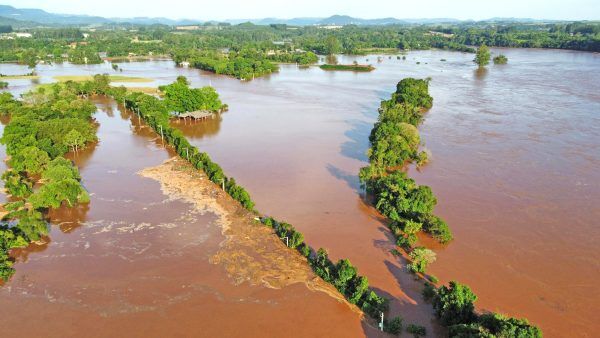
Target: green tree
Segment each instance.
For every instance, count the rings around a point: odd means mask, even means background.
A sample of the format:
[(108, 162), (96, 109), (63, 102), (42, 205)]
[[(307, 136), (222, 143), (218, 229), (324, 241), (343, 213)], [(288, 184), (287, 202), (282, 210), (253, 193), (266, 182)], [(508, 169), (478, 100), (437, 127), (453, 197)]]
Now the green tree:
[(474, 61), (479, 67), (483, 67), (489, 64), (490, 59), (491, 55), (489, 48), (484, 44), (478, 48)]
[(410, 252), (409, 257), (413, 261), (406, 266), (413, 272), (418, 273), (424, 273), (428, 265), (432, 263), (436, 260), (436, 254), (432, 250), (422, 247), (417, 247)]
[(451, 281), (448, 286), (442, 286), (437, 290), (437, 295), (433, 300), (433, 306), (437, 316), (438, 316), (445, 325), (449, 326), (459, 324), (470, 324), (476, 320), (476, 315), (474, 312), (474, 303), (477, 299), (477, 297), (468, 286), (459, 283), (455, 281)]
[(325, 44), (324, 48), (325, 52), (327, 55), (331, 55), (340, 53), (342, 49), (342, 45), (337, 38), (333, 35), (329, 35), (325, 40)]
[(63, 142), (68, 146), (75, 152), (77, 152), (79, 148), (84, 146), (85, 144), (85, 139), (81, 133), (74, 129), (73, 129), (67, 133), (64, 138)]

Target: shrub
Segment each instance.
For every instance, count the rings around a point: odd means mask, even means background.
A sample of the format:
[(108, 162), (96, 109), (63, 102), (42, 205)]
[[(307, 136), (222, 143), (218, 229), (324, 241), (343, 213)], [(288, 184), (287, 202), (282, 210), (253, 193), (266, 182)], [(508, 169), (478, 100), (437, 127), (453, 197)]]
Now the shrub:
[(407, 327), (406, 331), (411, 334), (416, 338), (426, 336), (426, 328), (422, 326), (414, 324), (409, 324)]
[(384, 331), (390, 333), (394, 335), (398, 335), (402, 332), (403, 326), (402, 324), (403, 320), (401, 317), (395, 317), (385, 324), (384, 322)]

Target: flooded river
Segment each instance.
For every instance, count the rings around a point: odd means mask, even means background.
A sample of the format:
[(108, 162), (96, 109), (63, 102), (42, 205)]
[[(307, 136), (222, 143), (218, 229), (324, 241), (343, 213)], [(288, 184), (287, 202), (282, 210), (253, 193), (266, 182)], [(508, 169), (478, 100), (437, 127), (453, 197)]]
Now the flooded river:
[[(122, 63), (123, 75), (152, 77), (155, 82), (130, 85), (154, 86), (169, 83), (179, 75), (187, 76), (194, 86), (213, 85), (231, 109), (218, 119), (196, 124), (177, 123), (194, 144), (206, 152), (251, 193), (260, 211), (291, 223), (305, 234), (308, 244), (327, 248), (333, 258), (348, 257), (380, 293), (392, 298), (392, 313), (401, 313), (407, 323), (425, 324), (430, 334), (437, 333), (430, 306), (420, 297), (421, 285), (406, 273), (405, 264), (389, 252), (395, 245), (378, 214), (366, 202), (356, 174), (367, 161), (368, 135), (377, 116), (379, 101), (388, 97), (402, 77), (432, 77), (430, 90), (435, 102), (420, 130), (424, 146), (434, 154), (429, 165), (410, 174), (420, 183), (430, 185), (438, 197), (437, 213), (448, 221), (456, 239), (444, 248), (423, 237), (423, 243), (436, 249), (439, 258), (429, 270), (443, 281), (458, 280), (471, 286), (479, 298), (477, 307), (527, 318), (542, 328), (547, 337), (573, 336), (590, 337), (600, 329), (594, 310), (600, 307), (600, 295), (592, 282), (600, 276), (600, 252), (596, 243), (600, 238), (600, 124), (600, 54), (563, 51), (505, 49), (510, 64), (477, 71), (470, 54), (436, 51), (410, 52), (405, 59), (372, 56), (355, 58), (361, 63), (370, 62), (378, 69), (370, 73), (325, 72), (315, 67), (282, 66), (280, 72), (248, 83), (191, 69), (175, 68), (170, 61)], [(339, 336), (372, 334), (345, 305), (295, 284), (278, 291), (218, 283), (224, 272), (205, 259), (221, 235), (210, 214), (198, 215), (182, 202), (165, 200), (157, 183), (134, 175), (138, 170), (158, 164), (169, 155), (145, 134), (126, 127), (130, 123), (113, 104), (104, 103), (101, 110), (114, 112), (114, 117), (98, 112), (100, 145), (78, 160), (86, 186), (93, 194), (89, 210), (79, 210), (83, 226), (64, 226), (53, 230), (51, 244), (20, 259), (14, 280), (0, 291), (3, 303), (1, 318), (15, 324), (30, 303), (17, 295), (23, 289), (40, 293), (30, 309), (39, 306), (40, 299), (58, 304), (48, 310), (76, 315), (78, 311), (131, 311), (135, 316), (114, 316), (134, 327), (164, 309), (165, 318), (173, 310), (185, 321), (224, 311), (238, 311), (252, 314), (229, 325), (216, 319), (214, 325), (235, 331), (264, 315), (278, 313), (268, 330), (296, 317), (288, 313), (299, 300), (309, 323), (292, 325), (296, 333), (319, 335), (318, 325), (341, 330)], [(111, 72), (110, 65), (82, 66), (67, 65), (39, 66), (40, 83), (52, 81), (52, 76)], [(99, 232), (109, 224), (116, 230), (148, 223), (152, 230)], [(12, 81), (14, 93), (25, 91), (32, 83), (28, 80)], [(0, 73), (24, 73), (24, 67), (1, 64)], [(174, 287), (193, 284), (195, 297)], [(94, 291), (88, 300), (83, 296), (88, 285)], [(157, 328), (172, 329), (167, 319)], [(345, 64), (356, 59), (344, 57), (339, 60)], [(28, 290), (27, 282), (41, 285)], [(72, 301), (60, 302), (57, 294)], [(179, 230), (166, 230), (174, 223)], [(190, 300), (178, 303), (171, 298)]]

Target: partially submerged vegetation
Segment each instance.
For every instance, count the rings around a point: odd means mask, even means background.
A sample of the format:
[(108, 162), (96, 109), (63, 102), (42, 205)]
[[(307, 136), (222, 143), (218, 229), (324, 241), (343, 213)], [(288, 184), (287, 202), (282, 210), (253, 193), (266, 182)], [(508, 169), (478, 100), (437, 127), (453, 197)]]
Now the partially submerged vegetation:
[(501, 314), (488, 312), (481, 314), (476, 313), (474, 305), (477, 297), (468, 286), (459, 283), (452, 280), (448, 286), (442, 286), (436, 289), (430, 284), (426, 284), (423, 294), (426, 299), (432, 302), (436, 315), (444, 325), (448, 327), (448, 332), (450, 337), (480, 337), (484, 338), (505, 337), (536, 338), (542, 338), (542, 331), (537, 327), (531, 324), (525, 319), (520, 319), (508, 317)]
[(290, 52), (284, 51), (286, 52), (275, 52), (271, 54), (267, 54), (267, 58), (272, 61), (280, 63), (295, 63), (301, 65), (308, 65), (312, 64), (317, 63), (319, 59), (316, 53), (310, 52), (305, 52), (301, 51), (297, 52)]
[(347, 65), (335, 64), (324, 64), (319, 66), (321, 69), (331, 71), (331, 70), (342, 71), (368, 72), (369, 72), (375, 69), (372, 65), (367, 65), (351, 64)]
[(491, 55), (489, 48), (484, 44), (479, 47), (476, 53), (475, 59), (473, 60), (479, 67), (483, 67), (488, 65), (490, 61)]
[(196, 111), (200, 110), (212, 113), (217, 113), (226, 109), (227, 105), (223, 104), (220, 99), (218, 94), (214, 88), (210, 86), (199, 88), (190, 88), (186, 78), (180, 75), (174, 83), (164, 86), (160, 86), (159, 89), (162, 93), (164, 97), (164, 102), (170, 112), (182, 113)]
[(424, 111), (432, 106), (433, 99), (428, 92), (429, 80), (407, 78), (399, 82), (390, 100), (382, 101), (379, 111), (379, 118), (373, 129), (369, 138), (371, 145), (368, 153), (370, 165), (361, 169), (359, 175), (369, 194), (374, 195), (376, 208), (392, 221), (389, 226), (397, 238), (398, 245), (408, 250), (417, 242), (417, 232), (425, 231), (443, 244), (452, 240), (452, 235), (448, 226), (443, 220), (432, 213), (437, 200), (429, 187), (418, 184), (401, 171), (405, 164), (416, 161), (418, 165), (424, 165), (428, 159), (427, 152), (419, 150), (421, 142), (417, 127), (422, 121)]
[[(0, 279), (7, 280), (14, 272), (8, 252), (13, 248), (24, 247), (31, 242), (40, 241), (48, 232), (46, 214), (49, 209), (65, 205), (71, 207), (76, 204), (89, 202), (88, 194), (81, 184), (78, 169), (68, 160), (62, 156), (70, 150), (77, 151), (92, 142), (96, 141), (95, 126), (92, 122), (92, 115), (97, 109), (92, 103), (79, 97), (82, 89), (73, 82), (66, 84), (56, 84), (40, 88), (25, 95), (22, 101), (16, 101), (9, 92), (0, 94), (0, 113), (11, 117), (0, 140), (6, 147), (9, 169), (2, 175), (7, 193), (11, 196), (11, 201), (3, 206), (9, 212), (4, 216), (0, 225)], [(89, 92), (94, 92), (96, 87), (89, 84)]]
[(508, 60), (508, 59), (505, 55), (501, 54), (493, 58), (493, 60), (494, 64), (498, 64), (502, 65), (503, 64), (507, 64)]
[[(381, 103), (379, 119), (371, 132), (369, 156), (370, 166), (361, 169), (359, 176), (369, 193), (373, 194), (377, 210), (390, 219), (389, 228), (396, 237), (398, 246), (404, 249), (410, 262), (406, 267), (413, 273), (424, 274), (428, 265), (437, 259), (433, 251), (424, 247), (412, 247), (417, 241), (417, 233), (423, 230), (442, 243), (447, 243), (453, 238), (449, 228), (443, 220), (432, 213), (437, 200), (428, 186), (418, 185), (401, 170), (408, 163), (414, 162), (421, 163), (426, 161), (426, 155), (419, 151), (420, 140), (417, 127), (422, 121), (424, 112), (432, 106), (433, 100), (428, 91), (429, 80), (406, 78), (398, 83), (396, 92), (392, 94), (392, 98)], [(444, 325), (448, 327), (450, 337), (541, 337), (541, 332), (537, 327), (530, 325), (526, 320), (505, 317), (494, 313), (479, 315), (475, 312), (474, 303), (477, 298), (467, 286), (454, 282), (436, 289), (431, 283), (426, 282), (423, 294), (426, 299), (432, 300), (436, 314)], [(412, 325), (408, 332), (418, 335), (424, 334), (418, 326)], [(437, 282), (437, 278), (429, 277), (432, 281)]]

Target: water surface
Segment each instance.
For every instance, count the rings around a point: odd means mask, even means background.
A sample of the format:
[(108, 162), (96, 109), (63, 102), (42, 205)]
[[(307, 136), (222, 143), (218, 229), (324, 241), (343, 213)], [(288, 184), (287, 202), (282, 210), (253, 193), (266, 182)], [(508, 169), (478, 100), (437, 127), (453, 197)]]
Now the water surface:
[[(430, 333), (438, 331), (429, 305), (420, 298), (421, 285), (405, 272), (404, 262), (390, 254), (394, 241), (377, 213), (366, 202), (356, 174), (367, 161), (368, 135), (377, 116), (379, 101), (388, 97), (402, 77), (432, 77), (430, 90), (435, 102), (420, 130), (424, 144), (433, 154), (431, 163), (419, 172), (411, 168), (410, 173), (419, 183), (430, 185), (438, 197), (437, 213), (449, 222), (456, 239), (444, 248), (424, 238), (423, 243), (436, 249), (439, 258), (429, 270), (444, 282), (455, 279), (470, 285), (479, 296), (478, 307), (528, 319), (542, 327), (546, 336), (592, 336), (600, 327), (595, 320), (595, 309), (600, 308), (600, 295), (592, 283), (600, 276), (598, 243), (600, 233), (600, 81), (596, 75), (600, 67), (600, 54), (565, 51), (503, 49), (510, 63), (477, 71), (471, 61), (472, 54), (437, 51), (410, 52), (405, 60), (385, 56), (379, 63), (376, 56), (358, 57), (356, 61), (373, 63), (377, 69), (371, 73), (325, 72), (315, 67), (282, 66), (280, 72), (248, 83), (192, 69), (175, 68), (170, 61), (123, 63), (123, 75), (152, 77), (156, 81), (137, 85), (154, 86), (171, 82), (179, 75), (187, 76), (194, 86), (213, 85), (231, 109), (219, 118), (198, 124), (178, 124), (185, 134), (251, 193), (260, 211), (295, 224), (312, 246), (328, 248), (333, 259), (348, 257), (380, 293), (392, 298), (392, 313), (401, 313), (406, 322), (424, 324)], [(40, 66), (41, 82), (50, 81), (52, 75), (110, 73), (110, 65), (78, 66)], [(343, 63), (352, 62), (355, 58), (341, 57)], [(30, 82), (12, 90), (26, 90)]]

